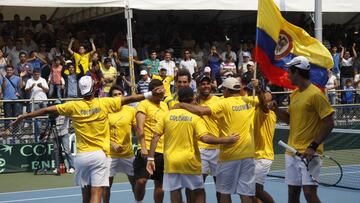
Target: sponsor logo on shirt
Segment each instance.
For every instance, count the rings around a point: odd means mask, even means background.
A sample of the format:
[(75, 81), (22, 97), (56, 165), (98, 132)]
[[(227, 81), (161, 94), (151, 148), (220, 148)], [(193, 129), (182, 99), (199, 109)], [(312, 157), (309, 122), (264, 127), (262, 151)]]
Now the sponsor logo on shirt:
[(187, 121), (191, 122), (192, 121), (192, 117), (188, 116), (180, 116), (170, 115), (170, 120), (173, 121)]
[(91, 115), (99, 113), (101, 110), (100, 108), (93, 108), (95, 109), (81, 110), (80, 113), (82, 115)]
[(232, 111), (240, 111), (247, 110), (252, 108), (252, 105), (250, 104), (243, 104), (245, 105), (232, 106)]

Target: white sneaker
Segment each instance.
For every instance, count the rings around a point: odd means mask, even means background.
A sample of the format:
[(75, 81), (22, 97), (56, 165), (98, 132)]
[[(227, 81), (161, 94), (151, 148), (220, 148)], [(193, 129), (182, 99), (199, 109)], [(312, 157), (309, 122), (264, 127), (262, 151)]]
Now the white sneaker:
[(67, 170), (67, 173), (73, 174), (75, 172), (74, 168), (71, 168)]
[(53, 171), (54, 174), (57, 174), (58, 172), (57, 168), (56, 167)]

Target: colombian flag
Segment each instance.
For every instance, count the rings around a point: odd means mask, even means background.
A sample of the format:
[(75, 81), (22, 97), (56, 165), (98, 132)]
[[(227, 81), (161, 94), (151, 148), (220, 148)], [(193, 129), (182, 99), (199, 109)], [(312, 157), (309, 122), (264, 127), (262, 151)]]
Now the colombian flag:
[(310, 81), (321, 88), (325, 87), (328, 79), (327, 69), (333, 68), (333, 61), (330, 52), (316, 39), (312, 37), (304, 30), (286, 21), (282, 16), (279, 10), (273, 0), (259, 0), (257, 22), (256, 46), (255, 53), (255, 59), (260, 66), (260, 68), (265, 77), (274, 84), (283, 87), (293, 89), (295, 88), (287, 78), (287, 69), (284, 65), (293, 58), (300, 55), (306, 57), (309, 61), (311, 66), (310, 73)]

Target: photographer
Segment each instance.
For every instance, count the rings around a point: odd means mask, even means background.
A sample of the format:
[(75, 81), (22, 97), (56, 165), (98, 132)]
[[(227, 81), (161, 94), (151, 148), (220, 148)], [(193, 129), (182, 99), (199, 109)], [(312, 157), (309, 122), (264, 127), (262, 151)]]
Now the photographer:
[[(74, 158), (71, 154), (71, 143), (69, 139), (70, 135), (69, 133), (70, 121), (69, 117), (60, 115), (59, 116), (51, 115), (50, 114), (49, 119), (51, 124), (54, 128), (56, 125), (57, 134), (53, 137), (52, 137), (54, 145), (55, 155), (55, 163), (56, 167), (54, 171), (52, 172), (55, 174), (60, 174), (60, 163), (63, 162), (62, 152), (66, 153), (65, 154), (65, 157), (68, 163), (67, 172), (68, 173), (74, 173), (75, 171), (74, 162)], [(61, 104), (61, 101), (57, 100), (58, 101), (55, 101), (54, 105), (59, 104)]]

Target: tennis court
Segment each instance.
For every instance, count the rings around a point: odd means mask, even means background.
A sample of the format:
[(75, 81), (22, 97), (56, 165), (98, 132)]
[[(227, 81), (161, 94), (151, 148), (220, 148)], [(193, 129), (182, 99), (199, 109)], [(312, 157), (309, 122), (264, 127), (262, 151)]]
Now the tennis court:
[[(81, 202), (80, 188), (76, 187), (67, 187), (63, 188), (59, 188), (16, 192), (0, 193), (0, 203), (27, 202), (48, 203), (46, 202), (59, 203), (66, 202), (70, 203), (75, 202)], [(338, 188), (319, 187), (319, 195), (323, 202), (330, 203), (346, 202), (351, 203), (359, 202), (360, 198), (360, 191)], [(265, 186), (268, 191), (274, 198), (276, 202), (287, 202), (287, 188), (282, 179), (274, 178), (269, 178)], [(112, 190), (111, 202), (134, 202), (134, 201), (129, 183), (115, 183)], [(207, 194), (207, 203), (216, 203), (214, 182), (209, 181), (205, 183), (205, 187)], [(147, 191), (144, 202), (153, 202), (152, 197), (153, 185), (151, 180), (147, 186)], [(164, 202), (170, 202), (169, 196), (166, 192)], [(234, 202), (240, 202), (239, 198), (237, 196), (233, 196)], [(302, 203), (306, 200), (302, 197)]]

